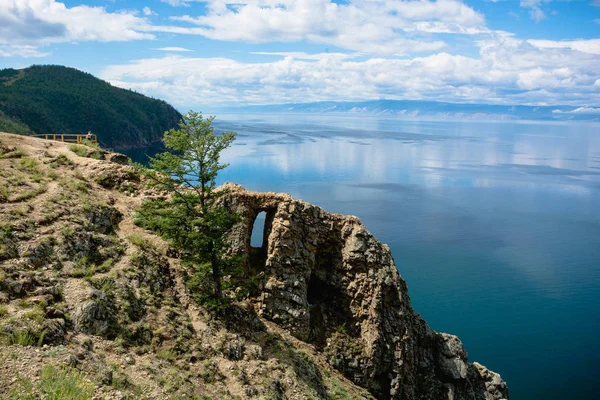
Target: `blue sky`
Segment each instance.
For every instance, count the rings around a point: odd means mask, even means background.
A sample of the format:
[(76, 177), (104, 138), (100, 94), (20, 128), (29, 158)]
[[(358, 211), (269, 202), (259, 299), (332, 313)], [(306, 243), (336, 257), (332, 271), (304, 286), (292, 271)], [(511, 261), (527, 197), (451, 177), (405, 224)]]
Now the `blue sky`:
[(34, 64), (61, 64), (84, 70), (120, 86), (164, 99), (184, 110), (192, 107), (320, 101), (324, 100), (417, 99), (469, 103), (551, 105), (563, 104), (579, 106), (592, 113), (600, 113), (600, 0), (238, 0), (231, 2), (224, 0), (160, 0), (138, 1), (114, 0), (0, 0), (0, 67), (20, 68)]

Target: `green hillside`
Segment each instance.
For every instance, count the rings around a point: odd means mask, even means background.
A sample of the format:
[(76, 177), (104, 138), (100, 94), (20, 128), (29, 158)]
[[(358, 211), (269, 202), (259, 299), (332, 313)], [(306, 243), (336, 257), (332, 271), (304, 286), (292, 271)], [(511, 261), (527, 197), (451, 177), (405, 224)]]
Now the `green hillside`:
[(108, 83), (78, 70), (61, 66), (33, 66), (22, 70), (8, 69), (0, 70), (0, 131), (24, 134), (65, 133), (86, 133), (90, 130), (97, 135), (102, 147), (121, 149), (142, 147), (159, 141), (165, 131), (176, 126), (182, 115), (166, 102), (150, 98), (132, 91), (114, 87)]

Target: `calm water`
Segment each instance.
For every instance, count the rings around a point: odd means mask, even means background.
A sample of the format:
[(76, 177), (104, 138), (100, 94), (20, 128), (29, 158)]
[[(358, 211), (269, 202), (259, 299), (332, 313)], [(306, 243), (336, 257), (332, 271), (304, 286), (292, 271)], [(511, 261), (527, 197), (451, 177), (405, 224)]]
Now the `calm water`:
[(512, 399), (593, 399), (600, 381), (600, 347), (597, 343), (600, 328), (600, 125), (584, 124), (415, 122), (372, 118), (263, 115), (249, 116), (219, 115), (214, 124), (220, 129), (238, 131), (238, 141), (223, 157), (232, 165), (220, 174), (221, 181), (234, 181), (254, 190), (286, 192), (333, 212), (358, 215), (370, 231), (391, 248), (401, 275), (407, 280), (413, 306), (436, 330), (457, 334), (462, 340), (472, 361), (478, 361), (501, 374), (508, 383)]

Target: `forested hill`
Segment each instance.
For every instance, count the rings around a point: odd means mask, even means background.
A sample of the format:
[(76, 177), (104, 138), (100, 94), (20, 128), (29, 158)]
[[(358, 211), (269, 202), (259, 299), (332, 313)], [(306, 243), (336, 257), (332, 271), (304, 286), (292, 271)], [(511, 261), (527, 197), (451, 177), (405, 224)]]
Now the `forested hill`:
[(108, 83), (93, 76), (75, 69), (61, 66), (34, 66), (24, 69), (0, 69), (0, 131), (24, 134), (65, 133), (86, 133), (90, 130), (97, 135), (102, 147), (120, 149), (142, 147), (159, 141), (166, 130), (176, 126), (182, 115), (167, 103), (161, 100), (153, 99), (132, 91), (114, 87)]

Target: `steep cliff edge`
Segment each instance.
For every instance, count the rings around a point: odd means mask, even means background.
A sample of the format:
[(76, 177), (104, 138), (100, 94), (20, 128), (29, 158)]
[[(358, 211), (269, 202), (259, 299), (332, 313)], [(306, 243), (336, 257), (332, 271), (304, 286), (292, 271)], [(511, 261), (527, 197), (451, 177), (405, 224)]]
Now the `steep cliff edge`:
[[(247, 256), (247, 267), (261, 277), (257, 295), (232, 307), (225, 316), (216, 317), (194, 304), (184, 284), (188, 273), (161, 239), (133, 224), (134, 211), (147, 197), (161, 194), (148, 189), (123, 156), (91, 148), (75, 152), (67, 144), (0, 133), (0, 367), (0, 398), (37, 398), (68, 377), (89, 398), (162, 398), (365, 399), (508, 399), (507, 387), (498, 375), (475, 363), (470, 364), (458, 337), (433, 332), (410, 306), (405, 282), (401, 279), (388, 248), (377, 241), (355, 217), (330, 214), (320, 208), (282, 194), (248, 192), (238, 185), (225, 184), (224, 204), (244, 217), (229, 235), (233, 252)], [(253, 225), (260, 211), (267, 213), (263, 245), (256, 249), (249, 244)]]
[[(262, 275), (261, 295), (255, 301), (259, 315), (284, 327), (301, 340), (312, 344), (326, 355), (329, 363), (359, 385), (369, 388), (378, 398), (411, 399), (508, 399), (507, 387), (500, 377), (479, 364), (468, 363), (466, 353), (458, 337), (433, 331), (411, 307), (406, 284), (398, 272), (388, 246), (382, 244), (370, 234), (357, 217), (327, 213), (318, 207), (282, 194), (248, 192), (238, 185), (226, 184), (223, 188), (227, 193), (223, 203), (244, 217), (230, 237), (235, 253), (245, 255), (251, 270)], [(252, 248), (250, 239), (256, 217), (261, 211), (266, 213), (262, 248)]]

